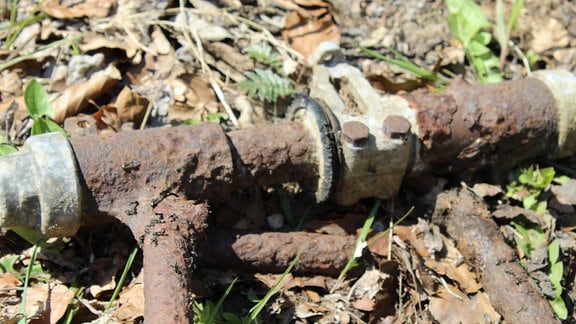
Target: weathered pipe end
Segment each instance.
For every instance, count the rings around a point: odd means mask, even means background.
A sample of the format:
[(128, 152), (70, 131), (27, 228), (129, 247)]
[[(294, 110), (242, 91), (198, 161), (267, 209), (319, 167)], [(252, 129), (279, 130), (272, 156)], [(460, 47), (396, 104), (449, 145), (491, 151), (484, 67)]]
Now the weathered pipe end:
[(556, 150), (551, 155), (556, 158), (566, 157), (576, 153), (576, 76), (571, 72), (564, 70), (542, 70), (531, 73), (530, 78), (535, 78), (545, 83), (549, 88), (556, 102), (557, 123), (558, 135), (558, 145)]
[(49, 237), (74, 235), (80, 226), (81, 194), (73, 152), (66, 137), (59, 133), (50, 133), (31, 137), (26, 143), (22, 152), (0, 158), (0, 227), (31, 227)]

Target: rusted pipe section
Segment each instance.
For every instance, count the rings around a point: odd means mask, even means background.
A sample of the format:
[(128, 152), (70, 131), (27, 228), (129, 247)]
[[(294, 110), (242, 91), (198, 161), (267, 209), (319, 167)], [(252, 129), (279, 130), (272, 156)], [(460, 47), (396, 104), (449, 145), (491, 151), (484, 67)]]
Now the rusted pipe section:
[(442, 170), (453, 172), (464, 169), (477, 169), (491, 164), (505, 170), (521, 161), (535, 157), (552, 153), (558, 146), (558, 127), (557, 106), (551, 89), (541, 81), (535, 78), (527, 78), (522, 80), (504, 82), (497, 84), (474, 86), (462, 81), (454, 83), (445, 91), (435, 94), (426, 94), (421, 91), (416, 91), (404, 96), (417, 114), (420, 147), (416, 154), (418, 159), (410, 172), (419, 173)]
[(315, 143), (300, 123), (286, 123), (273, 126), (237, 131), (226, 134), (219, 125), (209, 124), (194, 126), (131, 131), (101, 136), (74, 137), (70, 140), (76, 157), (84, 189), (83, 214), (82, 224), (91, 224), (100, 215), (111, 215), (128, 224), (135, 215), (153, 213), (153, 208), (166, 197), (172, 195), (194, 201), (225, 201), (231, 191), (258, 185), (273, 185), (291, 181), (314, 181), (316, 177), (317, 163), (315, 159)]
[(542, 323), (559, 323), (551, 307), (536, 287), (524, 268), (520, 265), (517, 255), (505, 241), (495, 223), (489, 219), (479, 214), (483, 209), (487, 214), (487, 207), (466, 191), (451, 191), (439, 196), (436, 205), (436, 209), (432, 218), (433, 222), (440, 225), (457, 243), (457, 247), (469, 263), (476, 269), (481, 269), (482, 276), (480, 280), (486, 293), (490, 296), (490, 300), (492, 304), (508, 323), (523, 323), (527, 322)]
[(144, 278), (145, 312), (144, 317), (147, 323), (189, 323), (193, 317), (192, 297), (190, 287), (190, 282), (192, 271), (196, 262), (195, 257), (197, 251), (197, 241), (202, 241), (203, 232), (209, 212), (207, 203), (198, 204), (173, 197), (169, 197), (160, 203), (155, 210), (155, 214), (151, 217), (142, 217), (149, 221), (145, 228), (145, 233), (133, 233), (137, 236), (143, 237), (142, 245), (144, 265)]
[(295, 267), (294, 272), (311, 273), (330, 275), (338, 275), (348, 261), (353, 250), (356, 238), (352, 236), (341, 236), (299, 232), (284, 233), (278, 232), (250, 233), (231, 230), (209, 230), (207, 234), (207, 239), (204, 247), (198, 249), (198, 260), (200, 265), (211, 266), (220, 266), (224, 265), (228, 267), (249, 269), (261, 272), (271, 272), (280, 273), (284, 271), (295, 257), (303, 246), (306, 246)]

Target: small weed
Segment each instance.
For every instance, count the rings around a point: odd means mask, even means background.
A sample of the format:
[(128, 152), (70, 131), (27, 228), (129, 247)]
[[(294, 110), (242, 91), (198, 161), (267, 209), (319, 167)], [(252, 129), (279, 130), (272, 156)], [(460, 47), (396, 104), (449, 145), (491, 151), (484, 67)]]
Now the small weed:
[[(24, 92), (24, 102), (29, 113), (34, 122), (31, 133), (31, 135), (35, 135), (53, 132), (59, 132), (65, 135), (67, 135), (64, 129), (49, 118), (54, 118), (54, 111), (53, 109), (47, 93), (40, 83), (33, 79), (26, 88)], [(14, 146), (8, 143), (2, 143), (0, 146), (0, 156), (15, 153), (18, 151)]]
[[(558, 241), (553, 238), (549, 238), (549, 234), (547, 234), (541, 226), (530, 221), (525, 216), (518, 216), (511, 221), (511, 224), (519, 234), (515, 236), (515, 240), (518, 247), (520, 256), (524, 258), (532, 259), (540, 248), (547, 246), (548, 260), (548, 265), (545, 270), (553, 287), (554, 292), (554, 296), (548, 300), (557, 316), (561, 319), (566, 319), (568, 311), (565, 303), (561, 296), (563, 289), (561, 283), (563, 275), (563, 264), (560, 258), (560, 249)], [(560, 183), (567, 181), (568, 178), (564, 176), (556, 177), (555, 171), (552, 167), (541, 169), (537, 167), (531, 166), (530, 167), (519, 171), (516, 176), (517, 179), (507, 186), (507, 191), (506, 195), (510, 198), (521, 202), (524, 208), (535, 211), (543, 217), (546, 224), (552, 224), (551, 216), (546, 213), (547, 209), (546, 201), (542, 199), (542, 194), (549, 189), (550, 185), (555, 182)]]
[(254, 45), (246, 49), (248, 55), (261, 63), (271, 67), (265, 70), (257, 68), (252, 71), (248, 71), (245, 73), (248, 79), (239, 83), (239, 89), (244, 92), (250, 97), (258, 96), (261, 101), (272, 102), (274, 106), (273, 114), (277, 117), (277, 102), (279, 98), (290, 95), (295, 91), (291, 80), (287, 78), (282, 74), (281, 67), (282, 63), (277, 55), (268, 47)]
[[(344, 279), (347, 273), (358, 265), (357, 260), (363, 255), (364, 249), (368, 246), (367, 241), (367, 236), (371, 228), (375, 218), (375, 216), (381, 204), (381, 199), (377, 199), (368, 217), (365, 221), (359, 236), (356, 241), (352, 256), (351, 256), (346, 265), (342, 270), (336, 282), (330, 291), (332, 293), (335, 291)], [(397, 221), (391, 226), (379, 235), (385, 235), (389, 231), (393, 230), (394, 226), (395, 226), (402, 222), (413, 211), (414, 207), (412, 207)]]
[(253, 45), (246, 48), (245, 50), (248, 56), (263, 64), (268, 66), (272, 68), (275, 72), (279, 74), (283, 74), (282, 69), (282, 65), (283, 65), (282, 61), (279, 56), (275, 53), (273, 53), (271, 47), (267, 46), (259, 45)]
[(448, 26), (451, 32), (462, 44), (467, 58), (474, 70), (479, 81), (483, 83), (494, 83), (503, 81), (503, 77), (499, 70), (499, 60), (487, 46), (491, 42), (492, 38), (491, 34), (483, 30), (490, 28), (491, 25), (479, 6), (473, 0), (447, 0), (446, 4), (450, 12), (448, 19)]
[(33, 79), (26, 88), (24, 94), (24, 100), (28, 111), (32, 119), (34, 120), (34, 124), (32, 128), (32, 135), (54, 132), (60, 132), (66, 136), (66, 133), (60, 126), (50, 119), (55, 117), (54, 112), (46, 90), (37, 81)]

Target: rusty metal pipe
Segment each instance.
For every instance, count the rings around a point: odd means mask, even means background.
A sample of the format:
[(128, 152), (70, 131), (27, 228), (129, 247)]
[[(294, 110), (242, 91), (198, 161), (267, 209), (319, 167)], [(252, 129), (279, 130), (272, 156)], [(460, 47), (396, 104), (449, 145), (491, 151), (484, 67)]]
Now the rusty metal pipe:
[(71, 142), (79, 166), (84, 192), (84, 225), (93, 221), (100, 215), (110, 215), (127, 224), (142, 247), (144, 256), (145, 296), (145, 318), (148, 323), (158, 323), (168, 321), (172, 323), (188, 323), (193, 317), (189, 281), (194, 264), (193, 258), (197, 254), (196, 241), (201, 240), (208, 215), (207, 204), (196, 204), (192, 201), (226, 200), (232, 190), (254, 186), (280, 184), (288, 181), (315, 180), (316, 174), (315, 147), (306, 130), (298, 123), (287, 123), (264, 128), (238, 131), (225, 134), (220, 126), (212, 124), (196, 126), (120, 133), (110, 136), (72, 138)]
[(194, 126), (133, 131), (104, 136), (77, 137), (70, 140), (76, 157), (84, 189), (83, 224), (90, 224), (97, 215), (111, 215), (128, 224), (135, 215), (152, 212), (155, 206), (167, 196), (173, 195), (190, 200), (203, 201), (225, 201), (233, 190), (255, 186), (280, 184), (289, 181), (313, 181), (316, 177), (317, 163), (315, 157), (315, 143), (300, 123), (286, 123), (268, 127), (237, 131), (226, 134), (219, 125), (209, 124)]
[(420, 144), (417, 163), (411, 171), (415, 173), (425, 173), (449, 168), (451, 173), (464, 169), (477, 169), (490, 164), (504, 170), (528, 159), (554, 152), (558, 146), (558, 127), (557, 106), (551, 89), (543, 82), (535, 78), (527, 78), (522, 80), (478, 86), (473, 86), (463, 81), (452, 84), (446, 91), (435, 94), (427, 94), (417, 91), (405, 96), (412, 108), (416, 111)]

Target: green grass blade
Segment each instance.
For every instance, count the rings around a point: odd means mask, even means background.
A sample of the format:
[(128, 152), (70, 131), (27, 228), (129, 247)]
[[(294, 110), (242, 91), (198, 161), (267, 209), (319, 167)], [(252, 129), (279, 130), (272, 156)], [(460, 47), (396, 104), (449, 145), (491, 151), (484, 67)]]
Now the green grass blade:
[(381, 204), (382, 200), (377, 198), (368, 217), (365, 221), (362, 228), (361, 232), (355, 243), (354, 249), (352, 254), (344, 268), (342, 270), (336, 282), (330, 291), (333, 292), (337, 289), (340, 284), (344, 279), (348, 271), (358, 265), (356, 260), (360, 257), (363, 250), (366, 245), (366, 238), (375, 218), (375, 216)]
[(300, 249), (295, 257), (281, 276), (275, 283), (271, 289), (267, 293), (249, 312), (249, 317), (246, 323), (254, 323), (257, 319), (257, 318), (273, 295), (275, 295), (279, 290), (280, 286), (284, 279), (287, 275), (292, 269), (298, 261), (300, 257), (303, 252), (308, 246), (308, 244), (304, 244)]
[(135, 258), (139, 249), (138, 247), (135, 247), (129, 256), (120, 278), (108, 303), (105, 309), (105, 312), (108, 312), (111, 308), (114, 301), (117, 297), (123, 286), (125, 280), (131, 268)]
[(26, 322), (26, 305), (27, 293), (32, 272), (33, 267), (36, 259), (39, 247), (38, 243), (34, 247), (32, 255), (29, 264), (28, 264), (25, 278), (22, 296), (22, 300), (20, 310), (21, 314), (24, 314), (24, 317), (19, 320), (17, 324), (25, 324)]
[(506, 45), (508, 41), (507, 30), (505, 23), (504, 14), (504, 5), (503, 0), (496, 0), (496, 34), (499, 44), (502, 49), (506, 48)]
[(237, 281), (238, 278), (235, 278), (229, 285), (222, 296), (219, 299), (216, 305), (210, 313), (206, 321), (206, 323), (212, 323), (214, 318), (218, 313), (225, 299), (229, 294), (233, 287)]
[(521, 14), (521, 10), (522, 10), (524, 4), (524, 0), (516, 0), (513, 4), (511, 13), (509, 19), (507, 28), (507, 32), (509, 33), (514, 29)]
[(370, 56), (387, 62), (395, 65), (402, 69), (419, 77), (430, 81), (437, 82), (441, 80), (436, 73), (427, 70), (422, 68), (406, 59), (396, 59), (385, 56), (367, 48), (359, 46), (358, 48), (364, 53)]

